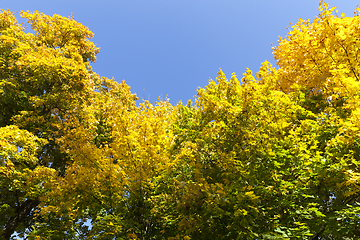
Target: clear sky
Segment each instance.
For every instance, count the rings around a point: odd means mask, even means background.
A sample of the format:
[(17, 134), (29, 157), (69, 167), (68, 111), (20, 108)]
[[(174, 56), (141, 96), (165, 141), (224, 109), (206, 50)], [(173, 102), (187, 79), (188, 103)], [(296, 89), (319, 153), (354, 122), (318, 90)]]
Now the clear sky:
[[(5, 0), (0, 0), (1, 8), (10, 10), (17, 13), (21, 10), (39, 11), (49, 15), (56, 13), (65, 16), (74, 15), (75, 19), (91, 29), (96, 34), (92, 41), (101, 49), (97, 61), (93, 66), (94, 71), (103, 76), (110, 78), (114, 77), (118, 81), (125, 80), (127, 84), (131, 86), (132, 92), (137, 93), (139, 98), (154, 101), (160, 96), (164, 99), (167, 93), (171, 103), (175, 104), (181, 100), (185, 103), (196, 94), (196, 89), (207, 85), (209, 78), (215, 79), (220, 67), (229, 78), (234, 71), (240, 77), (247, 67), (256, 72), (263, 61), (267, 60), (275, 64), (271, 51), (271, 42), (276, 46), (279, 36), (285, 36), (287, 31), (286, 27), (292, 22), (296, 23), (298, 18), (313, 19), (318, 13), (318, 0), (312, 0), (156, 0)], [(348, 16), (353, 16), (353, 11), (359, 2), (355, 0), (328, 0), (330, 7), (337, 6), (339, 13), (343, 12)]]

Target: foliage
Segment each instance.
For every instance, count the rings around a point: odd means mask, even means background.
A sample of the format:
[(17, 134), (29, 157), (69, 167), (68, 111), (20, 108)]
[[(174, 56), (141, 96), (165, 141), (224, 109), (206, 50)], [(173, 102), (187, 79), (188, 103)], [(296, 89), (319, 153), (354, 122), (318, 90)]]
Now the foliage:
[(216, 81), (210, 79), (207, 87), (198, 89), (194, 102), (172, 106), (167, 99), (152, 103), (145, 101), (140, 102), (125, 83), (101, 77), (92, 71), (90, 63), (95, 61), (98, 50), (90, 40), (93, 35), (88, 29), (74, 20), (56, 15), (51, 17), (37, 12), (21, 12), (35, 33), (27, 33), (9, 10), (2, 10), (0, 17), (0, 186), (1, 238), (12, 239), (15, 232), (30, 239), (314, 239), (357, 239), (360, 234), (358, 229), (360, 208), (360, 149), (359, 60), (359, 13), (357, 8), (353, 17), (338, 16), (335, 9), (320, 1), (319, 16), (312, 21), (300, 19), (273, 50), (278, 68), (265, 61), (255, 75), (248, 68), (239, 81), (234, 73), (229, 80), (220, 69)]

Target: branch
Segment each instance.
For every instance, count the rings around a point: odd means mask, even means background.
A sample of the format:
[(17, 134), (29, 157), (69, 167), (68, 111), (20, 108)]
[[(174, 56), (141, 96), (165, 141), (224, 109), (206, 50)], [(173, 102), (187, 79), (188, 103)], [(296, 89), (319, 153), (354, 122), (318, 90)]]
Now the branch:
[(325, 226), (323, 226), (321, 230), (312, 237), (311, 240), (315, 240), (320, 238), (318, 237), (324, 232), (325, 228)]
[(10, 239), (12, 234), (14, 233), (18, 225), (25, 220), (26, 217), (31, 213), (32, 209), (36, 207), (40, 202), (38, 199), (33, 200), (29, 199), (27, 200), (17, 207), (17, 212), (16, 216), (10, 218), (2, 232), (3, 232), (2, 237), (5, 239)]

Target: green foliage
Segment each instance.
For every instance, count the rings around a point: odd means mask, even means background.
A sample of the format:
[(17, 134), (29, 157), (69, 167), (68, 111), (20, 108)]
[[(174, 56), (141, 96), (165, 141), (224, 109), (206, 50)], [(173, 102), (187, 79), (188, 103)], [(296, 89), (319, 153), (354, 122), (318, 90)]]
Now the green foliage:
[(356, 10), (353, 18), (335, 16), (326, 3), (320, 2), (319, 15), (313, 22), (300, 20), (273, 51), (278, 65), (278, 70), (265, 61), (255, 76), (247, 69), (240, 81), (234, 73), (229, 80), (220, 69), (216, 80), (210, 80), (206, 88), (199, 88), (194, 102), (172, 106), (166, 99), (151, 103), (146, 101), (136, 104), (137, 98), (125, 83), (101, 77), (92, 72), (89, 61), (95, 61), (98, 50), (90, 40), (93, 34), (85, 27), (70, 18), (23, 12), (35, 34), (27, 33), (10, 12), (3, 10), (0, 14), (0, 208), (0, 237), (9, 240), (14, 232), (31, 239), (280, 239), (359, 239), (360, 161), (360, 111), (358, 71), (360, 67), (357, 57), (359, 49), (358, 27), (360, 19)]

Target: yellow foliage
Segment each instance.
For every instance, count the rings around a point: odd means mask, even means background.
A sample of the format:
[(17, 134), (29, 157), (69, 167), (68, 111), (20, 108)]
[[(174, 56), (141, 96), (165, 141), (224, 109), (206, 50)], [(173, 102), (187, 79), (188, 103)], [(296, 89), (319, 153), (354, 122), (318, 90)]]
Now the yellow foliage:
[(273, 53), (281, 70), (279, 77), (279, 89), (288, 92), (294, 89), (293, 86), (296, 84), (304, 86), (316, 95), (320, 90), (328, 99), (332, 96), (354, 98), (359, 88), (359, 74), (360, 66), (357, 59), (360, 43), (358, 37), (359, 31), (358, 26), (360, 22), (360, 17), (356, 11), (354, 17), (348, 17), (333, 15), (335, 8), (329, 9), (327, 3), (321, 3), (319, 16), (312, 21), (300, 19), (292, 28), (288, 33), (287, 38), (280, 38), (278, 46), (273, 48)]

